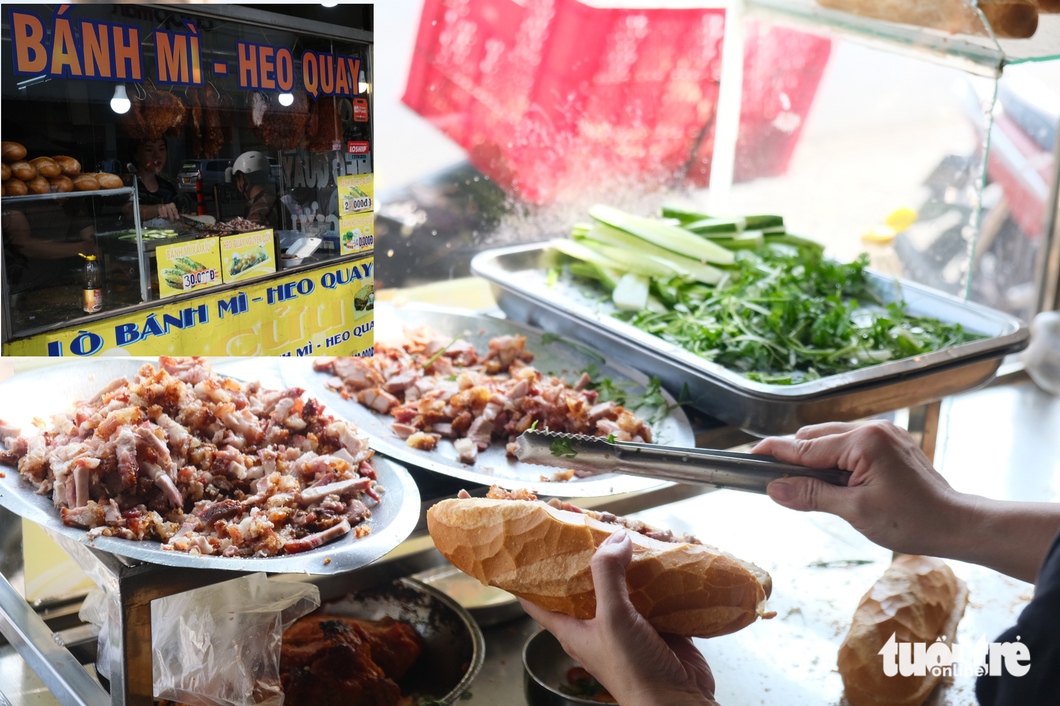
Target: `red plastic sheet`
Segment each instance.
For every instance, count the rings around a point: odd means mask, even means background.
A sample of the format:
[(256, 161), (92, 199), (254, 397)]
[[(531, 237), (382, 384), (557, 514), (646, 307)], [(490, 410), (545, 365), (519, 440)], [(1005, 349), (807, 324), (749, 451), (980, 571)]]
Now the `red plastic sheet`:
[[(724, 17), (722, 9), (597, 9), (573, 0), (425, 0), (404, 102), (468, 151), (471, 163), (511, 193), (526, 201), (541, 203), (619, 175), (648, 184), (675, 184), (687, 176), (694, 185), (706, 185), (719, 86)], [(748, 46), (740, 143), (768, 140), (767, 156), (744, 160), (738, 151), (738, 177), (747, 179), (784, 170), (806, 113), (794, 119), (788, 112), (808, 108), (828, 55), (829, 41), (785, 29), (772, 28)]]

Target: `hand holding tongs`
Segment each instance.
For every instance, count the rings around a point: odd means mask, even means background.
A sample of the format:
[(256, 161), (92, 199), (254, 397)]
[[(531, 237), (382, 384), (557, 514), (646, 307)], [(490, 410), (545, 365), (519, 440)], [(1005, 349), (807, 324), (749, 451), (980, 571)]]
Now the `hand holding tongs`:
[(522, 462), (594, 473), (619, 473), (683, 483), (713, 485), (718, 487), (765, 494), (767, 485), (774, 480), (790, 476), (812, 477), (834, 485), (847, 486), (851, 472), (839, 469), (816, 469), (783, 462), (771, 456), (703, 449), (671, 447), (629, 442), (609, 442), (606, 438), (535, 430), (527, 430), (516, 441), (516, 457)]

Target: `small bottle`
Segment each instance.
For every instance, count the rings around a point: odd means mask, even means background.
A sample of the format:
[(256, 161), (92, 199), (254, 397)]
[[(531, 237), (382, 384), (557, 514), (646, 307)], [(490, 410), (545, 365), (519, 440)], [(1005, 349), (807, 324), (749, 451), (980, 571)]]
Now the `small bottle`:
[(94, 313), (101, 310), (103, 300), (101, 267), (95, 255), (78, 254), (86, 260), (84, 267), (83, 274), (82, 308), (85, 313)]

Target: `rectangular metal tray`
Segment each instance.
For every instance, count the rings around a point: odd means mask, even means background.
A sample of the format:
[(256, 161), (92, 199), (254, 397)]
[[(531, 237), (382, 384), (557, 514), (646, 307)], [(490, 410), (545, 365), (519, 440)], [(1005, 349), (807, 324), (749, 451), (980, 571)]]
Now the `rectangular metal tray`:
[(910, 313), (960, 325), (987, 338), (925, 355), (906, 358), (794, 385), (773, 385), (756, 382), (610, 316), (613, 307), (586, 289), (562, 278), (550, 288), (547, 283), (548, 268), (556, 263), (545, 242), (488, 250), (476, 256), (471, 263), (472, 273), (491, 281), (498, 304), (509, 317), (603, 350), (612, 351), (621, 362), (659, 378), (675, 396), (687, 384), (691, 405), (722, 421), (760, 435), (792, 433), (802, 426), (827, 421), (846, 421), (925, 403), (986, 384), (993, 378), (1005, 355), (1025, 348), (1030, 332), (1017, 318), (913, 283), (869, 272), (870, 282), (885, 303), (904, 299)]

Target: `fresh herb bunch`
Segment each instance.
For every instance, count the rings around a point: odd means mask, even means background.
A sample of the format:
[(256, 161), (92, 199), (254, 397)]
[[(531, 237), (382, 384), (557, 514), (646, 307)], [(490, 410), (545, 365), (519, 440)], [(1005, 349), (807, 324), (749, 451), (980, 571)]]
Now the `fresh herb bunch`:
[(698, 355), (735, 370), (756, 381), (772, 384), (795, 384), (888, 361), (931, 352), (980, 338), (957, 325), (907, 314), (903, 303), (883, 305), (869, 286), (865, 271), (867, 256), (846, 264), (825, 259), (818, 250), (769, 244), (755, 251), (737, 251), (735, 262), (715, 287), (681, 278), (652, 278), (652, 293), (664, 305), (665, 311), (617, 312), (615, 316)]

